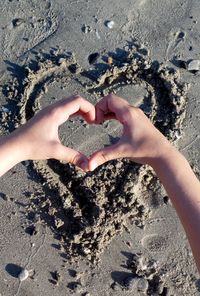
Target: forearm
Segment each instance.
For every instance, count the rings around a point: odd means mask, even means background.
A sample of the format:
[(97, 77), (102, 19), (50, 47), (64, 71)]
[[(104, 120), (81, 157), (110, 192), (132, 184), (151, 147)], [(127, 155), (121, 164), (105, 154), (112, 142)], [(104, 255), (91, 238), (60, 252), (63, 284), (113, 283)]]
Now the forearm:
[(163, 185), (174, 206), (179, 217), (186, 232), (199, 272), (200, 272), (200, 254), (199, 250), (200, 242), (200, 183), (194, 174), (189, 164), (183, 155), (173, 148), (160, 159), (155, 162), (152, 166)]
[(18, 137), (13, 134), (10, 135), (5, 137), (2, 137), (0, 140), (0, 176), (1, 176), (18, 163), (22, 161), (23, 160), (22, 151), (20, 146)]

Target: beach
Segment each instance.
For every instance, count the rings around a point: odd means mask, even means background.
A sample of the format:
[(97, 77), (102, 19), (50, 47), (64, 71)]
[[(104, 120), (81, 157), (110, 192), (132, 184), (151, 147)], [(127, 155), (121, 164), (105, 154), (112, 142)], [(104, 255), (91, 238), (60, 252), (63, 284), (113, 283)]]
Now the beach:
[[(84, 173), (76, 167), (57, 160), (37, 161), (25, 161), (16, 166), (0, 178), (0, 296), (71, 295), (91, 296), (134, 295), (171, 296), (200, 295), (200, 279), (186, 235), (170, 200), (150, 166), (136, 164), (126, 158), (109, 162), (92, 172)], [(29, 120), (41, 109), (65, 97), (78, 94), (95, 104), (104, 96), (111, 93), (124, 97), (131, 104), (141, 108), (159, 130), (185, 155), (197, 176), (200, 176), (199, 131), (199, 73), (200, 67), (199, 2), (195, 0), (171, 1), (148, 0), (124, 1), (63, 1), (11, 1), (0, 1), (0, 17), (0, 135), (4, 136)], [(81, 118), (70, 118), (58, 131), (63, 145), (79, 150), (89, 157), (94, 151), (117, 142), (122, 132), (121, 124), (113, 120), (98, 125), (89, 125)]]

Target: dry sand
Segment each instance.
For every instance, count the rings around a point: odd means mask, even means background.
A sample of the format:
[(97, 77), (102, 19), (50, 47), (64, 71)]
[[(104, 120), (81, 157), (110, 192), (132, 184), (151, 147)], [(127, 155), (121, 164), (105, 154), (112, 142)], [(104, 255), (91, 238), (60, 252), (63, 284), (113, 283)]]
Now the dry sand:
[[(110, 162), (92, 173), (85, 174), (71, 166), (53, 160), (45, 162), (27, 162), (18, 165), (0, 179), (0, 251), (0, 295), (86, 295), (200, 295), (200, 281), (187, 240), (176, 214), (162, 187), (149, 167), (135, 165), (126, 160)], [(197, 173), (199, 166), (199, 115), (198, 110), (199, 74), (189, 72), (185, 68), (187, 60), (199, 58), (199, 1), (128, 1), (69, 1), (60, 0), (55, 3), (48, 1), (12, 1), (1, 2), (0, 20), (1, 60), (0, 58), (1, 88), (0, 134), (8, 133), (21, 124), (25, 122), (43, 107), (65, 96), (78, 93), (95, 103), (104, 95), (112, 91), (126, 98), (133, 104), (141, 107), (156, 125), (187, 157)], [(76, 148), (89, 155), (94, 151), (117, 140), (122, 128), (115, 122), (111, 121), (100, 126), (89, 126), (81, 119), (67, 121), (60, 130), (60, 136), (64, 144)], [(17, 277), (24, 267), (30, 272), (30, 277), (21, 283)], [(107, 27), (109, 19), (115, 22), (112, 29)]]

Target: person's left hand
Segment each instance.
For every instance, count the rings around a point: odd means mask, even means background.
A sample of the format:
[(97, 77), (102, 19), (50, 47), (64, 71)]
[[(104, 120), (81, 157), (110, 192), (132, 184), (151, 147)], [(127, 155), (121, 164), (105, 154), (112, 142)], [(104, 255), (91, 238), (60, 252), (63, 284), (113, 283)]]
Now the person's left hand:
[(22, 155), (21, 160), (26, 160), (30, 159), (32, 160), (53, 159), (62, 160), (80, 167), (87, 171), (88, 161), (87, 157), (80, 152), (65, 146), (61, 144), (58, 134), (58, 127), (66, 121), (69, 117), (76, 116), (81, 116), (89, 123), (95, 123), (95, 107), (91, 103), (79, 96), (72, 96), (72, 97), (59, 101), (45, 108), (25, 124), (15, 131), (12, 135), (17, 141), (19, 150), (20, 148)]

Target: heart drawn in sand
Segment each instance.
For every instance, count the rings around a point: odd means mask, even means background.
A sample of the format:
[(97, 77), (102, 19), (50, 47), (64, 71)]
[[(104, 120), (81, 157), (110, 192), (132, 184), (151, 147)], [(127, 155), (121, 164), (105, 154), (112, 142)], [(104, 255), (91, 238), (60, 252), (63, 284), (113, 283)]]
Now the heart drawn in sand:
[[(145, 219), (149, 212), (150, 208), (145, 197), (150, 194), (151, 188), (156, 186), (156, 179), (149, 168), (140, 166), (125, 160), (112, 161), (100, 167), (93, 173), (84, 174), (74, 167), (56, 160), (49, 160), (45, 161), (32, 161), (30, 168), (36, 170), (43, 180), (44, 195), (39, 198), (42, 202), (38, 206), (39, 212), (56, 234), (61, 238), (69, 256), (85, 255), (90, 259), (96, 259), (98, 255), (125, 224), (128, 217), (139, 227), (143, 227)], [(187, 85), (180, 82), (179, 74), (175, 69), (170, 69), (155, 62), (131, 49), (129, 52), (123, 50), (112, 54), (113, 63), (109, 65), (105, 63), (88, 70), (82, 70), (75, 59), (66, 55), (50, 56), (46, 59), (42, 59), (34, 70), (27, 67), (24, 72), (24, 76), (22, 81), (13, 80), (14, 90), (9, 93), (16, 98), (19, 112), (14, 114), (9, 114), (7, 120), (14, 121), (16, 126), (27, 121), (39, 110), (60, 98), (59, 94), (66, 97), (73, 94), (78, 94), (89, 99), (95, 105), (103, 96), (113, 92), (127, 99), (132, 98), (129, 102), (142, 108), (157, 128), (166, 136), (172, 140), (176, 140), (179, 136), (185, 112), (185, 101), (187, 89)], [(109, 121), (97, 126), (89, 125), (81, 118), (71, 118), (59, 130), (61, 140), (64, 145), (78, 150), (87, 155), (101, 148), (105, 145), (110, 145), (118, 139), (121, 133), (121, 124), (116, 121)], [(148, 192), (145, 190), (148, 184)], [(45, 212), (45, 216), (40, 213)]]

